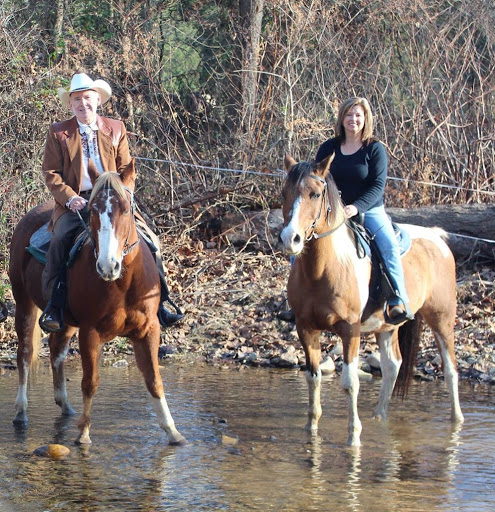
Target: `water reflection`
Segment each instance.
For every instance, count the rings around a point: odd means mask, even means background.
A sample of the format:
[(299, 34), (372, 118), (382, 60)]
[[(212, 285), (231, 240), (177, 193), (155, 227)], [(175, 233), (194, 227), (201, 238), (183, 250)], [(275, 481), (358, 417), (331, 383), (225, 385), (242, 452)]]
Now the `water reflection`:
[[(72, 443), (77, 436), (77, 417), (61, 418), (53, 402), (50, 372), (43, 368), (37, 372), (30, 385), (30, 426), (26, 429), (15, 429), (11, 423), (16, 389), (15, 374), (0, 376), (0, 403), (4, 413), (0, 418), (0, 463), (3, 469), (0, 510), (143, 511), (205, 510), (254, 511), (372, 511), (477, 510), (484, 512), (493, 509), (491, 490), (495, 483), (495, 454), (486, 448), (495, 442), (495, 410), (492, 389), (461, 386), (461, 398), (467, 421), (462, 428), (450, 425), (447, 393), (442, 384), (414, 385), (408, 401), (392, 400), (388, 422), (377, 422), (370, 418), (379, 390), (379, 380), (362, 383), (359, 404), (363, 425), (362, 448), (347, 448), (347, 405), (337, 379), (325, 379), (322, 391), (323, 415), (318, 436), (308, 435), (305, 430), (307, 390), (302, 373), (262, 370), (218, 369), (208, 365), (167, 365), (163, 374), (168, 400), (176, 422), (190, 442), (184, 447), (169, 447), (158, 425), (141, 378), (136, 369), (101, 368), (101, 387), (93, 406), (92, 447), (75, 447)], [(36, 447), (50, 443), (64, 444), (73, 450), (66, 461), (53, 461), (30, 455)], [(81, 411), (78, 366), (70, 369), (69, 392), (75, 409)], [(234, 445), (222, 444), (222, 433), (239, 441)]]

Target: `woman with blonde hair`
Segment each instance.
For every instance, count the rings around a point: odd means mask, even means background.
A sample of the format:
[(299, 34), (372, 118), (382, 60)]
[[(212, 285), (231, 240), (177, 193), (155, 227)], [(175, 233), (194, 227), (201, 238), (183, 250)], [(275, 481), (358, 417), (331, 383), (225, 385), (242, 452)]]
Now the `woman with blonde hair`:
[(373, 136), (373, 117), (369, 103), (365, 98), (351, 97), (340, 105), (335, 128), (335, 137), (329, 139), (320, 146), (315, 159), (318, 163), (331, 154), (336, 153), (329, 169), (340, 193), (345, 206), (346, 217), (350, 218), (364, 213), (364, 225), (376, 243), (394, 290), (394, 296), (388, 300), (387, 311), (391, 323), (398, 323), (413, 318), (405, 285), (399, 247), (392, 224), (384, 208), (384, 194), (386, 182), (388, 162), (385, 148), (381, 142)]

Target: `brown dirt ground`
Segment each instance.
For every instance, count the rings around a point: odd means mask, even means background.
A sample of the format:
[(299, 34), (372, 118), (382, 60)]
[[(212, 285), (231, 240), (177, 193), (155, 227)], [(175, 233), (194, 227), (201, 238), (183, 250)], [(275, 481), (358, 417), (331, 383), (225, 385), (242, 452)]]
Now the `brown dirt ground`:
[[(300, 365), (304, 365), (304, 357), (294, 325), (277, 320), (277, 313), (286, 307), (285, 290), (289, 267), (286, 256), (276, 253), (271, 254), (253, 253), (228, 247), (224, 249), (205, 249), (201, 243), (192, 242), (164, 252), (167, 263), (172, 297), (184, 310), (186, 317), (178, 326), (162, 332), (160, 356), (179, 357), (191, 356), (213, 362), (270, 366), (290, 366), (280, 355), (294, 350)], [(456, 329), (456, 349), (461, 377), (495, 384), (495, 319), (494, 315), (495, 289), (495, 270), (488, 268), (458, 272), (458, 315)], [(15, 306), (9, 289), (5, 295), (11, 316), (0, 327), (0, 363), (7, 368), (15, 367), (16, 340), (12, 316)], [(428, 380), (442, 376), (432, 335), (427, 329), (424, 334), (418, 361), (418, 373)], [(123, 339), (116, 339), (104, 347), (104, 360), (112, 362), (120, 358), (132, 358), (132, 347)], [(336, 336), (326, 333), (321, 338), (323, 354), (328, 352), (339, 342)], [(362, 354), (371, 353), (377, 349), (373, 337), (364, 337), (362, 341)], [(77, 357), (77, 340), (73, 339), (70, 353), (72, 357)], [(46, 357), (48, 353), (45, 341), (40, 357)], [(4, 274), (0, 280), (4, 284), (8, 277)], [(163, 244), (173, 248), (175, 244)]]

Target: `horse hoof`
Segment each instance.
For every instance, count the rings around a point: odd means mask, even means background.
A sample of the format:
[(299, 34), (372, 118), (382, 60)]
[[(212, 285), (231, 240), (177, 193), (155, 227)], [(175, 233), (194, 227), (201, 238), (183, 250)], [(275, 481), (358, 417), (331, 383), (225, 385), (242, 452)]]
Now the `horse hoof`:
[(28, 419), (26, 415), (23, 413), (18, 413), (15, 418), (14, 417), (13, 424), (17, 427), (27, 427), (28, 423)]
[(174, 446), (176, 446), (185, 445), (187, 442), (186, 438), (179, 433), (175, 434), (175, 435), (170, 437), (169, 440), (169, 445)]
[(357, 448), (361, 447), (361, 442), (359, 438), (358, 439), (354, 438), (350, 438), (347, 443), (348, 447), (353, 448)]
[(314, 425), (309, 424), (305, 426), (304, 430), (309, 434), (313, 436), (317, 435), (318, 433), (318, 426), (314, 426)]
[(89, 436), (90, 435), (84, 435), (86, 436), (81, 435), (75, 440), (74, 444), (77, 445), (88, 445), (92, 444), (92, 442)]
[(76, 412), (72, 406), (68, 405), (64, 407), (63, 407), (61, 412), (62, 416), (67, 417), (72, 416), (76, 414)]
[(379, 422), (387, 420), (386, 419), (386, 415), (385, 415), (381, 413), (377, 413), (372, 416), (372, 419)]

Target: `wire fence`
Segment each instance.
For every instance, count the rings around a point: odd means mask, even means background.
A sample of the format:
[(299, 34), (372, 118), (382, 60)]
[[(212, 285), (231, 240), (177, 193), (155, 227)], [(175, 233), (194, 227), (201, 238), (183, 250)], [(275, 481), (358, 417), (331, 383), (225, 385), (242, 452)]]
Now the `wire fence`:
[[(223, 172), (251, 175), (278, 177), (282, 177), (287, 173), (283, 170), (277, 168), (275, 173), (267, 172), (253, 171), (241, 169), (236, 169), (195, 164), (165, 159), (161, 159), (142, 157), (135, 157), (136, 160), (155, 162), (178, 166)], [(453, 185), (438, 184), (438, 183), (407, 179), (389, 176), (388, 180), (407, 182), (412, 182), (429, 186), (455, 190), (459, 190), (495, 196), (495, 192), (479, 190), (470, 188), (460, 187)], [(495, 240), (488, 239), (448, 232), (449, 235), (462, 238), (493, 244), (495, 244)]]

